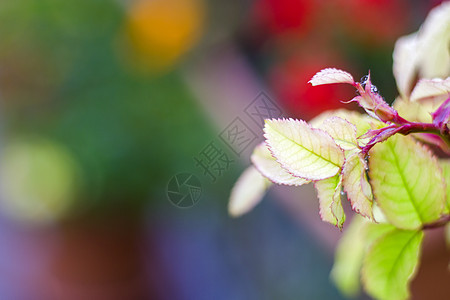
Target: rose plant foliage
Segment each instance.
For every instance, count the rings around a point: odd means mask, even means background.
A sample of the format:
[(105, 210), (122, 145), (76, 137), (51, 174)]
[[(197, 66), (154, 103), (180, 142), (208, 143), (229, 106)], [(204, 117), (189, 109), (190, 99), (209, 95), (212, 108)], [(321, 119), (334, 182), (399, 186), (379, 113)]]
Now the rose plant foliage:
[(291, 119), (269, 119), (264, 123), (265, 142), (256, 147), (251, 157), (253, 165), (244, 172), (231, 192), (229, 208), (230, 215), (239, 216), (251, 210), (263, 197), (267, 189), (273, 184), (296, 186), (312, 183), (318, 192), (320, 219), (343, 229), (346, 218), (342, 202), (348, 200), (355, 214), (345, 231), (336, 251), (335, 264), (330, 276), (345, 295), (355, 295), (359, 290), (361, 281), (367, 293), (377, 299), (409, 299), (409, 283), (417, 271), (424, 231), (430, 228), (445, 226), (449, 229), (450, 213), (450, 63), (450, 3), (445, 3), (431, 11), (425, 22), (417, 33), (401, 38), (397, 41), (393, 55), (394, 61), (393, 71), (396, 79), (399, 95), (392, 106), (387, 104), (370, 77), (370, 73), (357, 82), (348, 72), (332, 68), (325, 69), (317, 73), (309, 82), (314, 86), (328, 84), (350, 84), (356, 89), (357, 95), (348, 102), (357, 102), (367, 114), (344, 110), (325, 112), (309, 122)]

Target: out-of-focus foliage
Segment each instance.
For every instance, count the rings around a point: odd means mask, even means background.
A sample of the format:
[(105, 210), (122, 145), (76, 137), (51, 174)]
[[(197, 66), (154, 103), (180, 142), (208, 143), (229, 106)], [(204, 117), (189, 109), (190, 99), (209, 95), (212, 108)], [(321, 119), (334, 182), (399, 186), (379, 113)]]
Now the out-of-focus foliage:
[[(177, 59), (193, 45), (201, 27), (201, 3), (193, 1), (180, 1), (186, 6), (178, 11), (169, 8), (178, 5), (171, 3), (148, 1), (130, 2), (130, 7), (118, 1), (59, 0), (4, 1), (0, 3), (0, 34), (2, 38), (0, 45), (0, 84), (2, 108), (2, 124), (4, 128), (6, 146), (17, 137), (29, 144), (30, 135), (64, 146), (78, 167), (84, 184), (71, 203), (81, 210), (96, 204), (112, 206), (116, 203), (125, 203), (132, 208), (138, 203), (146, 203), (155, 196), (156, 189), (165, 185), (168, 178), (185, 166), (192, 166), (190, 158), (205, 141), (205, 137), (212, 135), (194, 102), (190, 92), (176, 70), (170, 71)], [(36, 165), (35, 180), (46, 176), (45, 166)], [(135, 63), (141, 59), (161, 63), (161, 65), (144, 65), (137, 69)], [(133, 52), (124, 54), (123, 49), (136, 49), (140, 56)], [(144, 22), (140, 18), (140, 14), (149, 15)], [(159, 10), (151, 9), (145, 5), (156, 5)], [(170, 25), (176, 18), (180, 23)]]

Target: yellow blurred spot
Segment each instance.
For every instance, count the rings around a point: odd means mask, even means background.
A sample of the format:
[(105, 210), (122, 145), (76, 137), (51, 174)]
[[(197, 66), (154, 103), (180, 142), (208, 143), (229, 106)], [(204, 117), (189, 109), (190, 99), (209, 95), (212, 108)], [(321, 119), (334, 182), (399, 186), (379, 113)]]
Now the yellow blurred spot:
[(73, 202), (79, 182), (79, 168), (68, 151), (63, 147), (52, 141), (37, 139), (14, 141), (3, 149), (0, 162), (2, 166), (0, 170), (0, 208), (3, 213), (21, 222), (36, 224), (48, 223), (64, 216)]
[(157, 71), (166, 69), (173, 65), (181, 56), (193, 46), (200, 36), (204, 20), (204, 3), (200, 0), (136, 0), (130, 8), (126, 27), (126, 31), (131, 47), (130, 59), (138, 66)]

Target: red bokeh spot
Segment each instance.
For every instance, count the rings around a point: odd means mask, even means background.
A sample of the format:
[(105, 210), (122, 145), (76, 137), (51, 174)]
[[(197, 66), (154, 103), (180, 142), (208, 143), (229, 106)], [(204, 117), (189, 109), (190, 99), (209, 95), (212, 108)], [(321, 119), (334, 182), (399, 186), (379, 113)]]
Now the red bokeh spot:
[(314, 74), (326, 67), (343, 65), (341, 64), (330, 64), (322, 63), (320, 59), (315, 56), (314, 61), (303, 59), (291, 59), (273, 68), (270, 74), (269, 80), (278, 100), (287, 111), (289, 116), (308, 120), (323, 112), (323, 111), (341, 108), (354, 109), (357, 107), (353, 104), (345, 104), (340, 101), (350, 101), (355, 95), (355, 91), (352, 86), (343, 84), (337, 84), (317, 86), (313, 87), (308, 82)]
[(407, 33), (410, 16), (410, 6), (412, 5), (405, 0), (338, 0), (342, 9), (340, 13), (342, 21), (346, 26), (347, 30), (351, 36), (363, 42), (373, 45), (378, 45), (388, 43), (393, 43), (398, 37)]
[(294, 31), (297, 33), (304, 33), (309, 31), (311, 26), (311, 20), (314, 18), (313, 13), (317, 5), (316, 5), (315, 1), (301, 0), (259, 0), (255, 2), (253, 10), (255, 21), (272, 34), (280, 34)]

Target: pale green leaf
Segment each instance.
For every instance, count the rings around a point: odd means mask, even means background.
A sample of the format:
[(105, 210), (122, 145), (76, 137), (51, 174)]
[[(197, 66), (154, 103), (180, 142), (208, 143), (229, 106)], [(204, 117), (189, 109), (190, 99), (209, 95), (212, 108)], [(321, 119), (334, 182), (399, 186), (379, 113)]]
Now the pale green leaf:
[(404, 229), (418, 229), (424, 224), (437, 220), (443, 211), (445, 200), (445, 187), (442, 172), (437, 161), (428, 148), (417, 142), (411, 136), (402, 136), (396, 135), (384, 142), (374, 146), (370, 152), (369, 169), (369, 175), (375, 199), (389, 221), (397, 227)]
[(357, 295), (360, 289), (360, 272), (365, 253), (366, 253), (372, 243), (381, 236), (395, 229), (395, 227), (389, 224), (378, 224), (366, 221), (365, 219), (357, 215), (355, 215), (351, 221), (350, 225), (345, 229), (342, 237), (339, 242), (338, 246), (335, 253), (335, 259), (331, 275), (333, 281), (342, 293), (348, 297), (353, 297)]
[(370, 246), (379, 238), (385, 235), (390, 232), (398, 230), (396, 227), (391, 224), (387, 223), (374, 223), (366, 220), (363, 233), (365, 238), (366, 248), (366, 252), (368, 251)]
[(357, 130), (355, 125), (346, 120), (339, 117), (334, 116), (326, 119), (318, 128), (323, 130), (329, 134), (334, 140), (337, 145), (341, 147), (341, 149), (346, 150), (352, 150), (357, 148), (357, 143), (356, 134)]
[(450, 211), (450, 159), (443, 159), (439, 161), (441, 167), (443, 171), (443, 174), (446, 185), (446, 200), (447, 212)]
[(450, 77), (444, 79), (437, 78), (431, 79), (423, 79), (419, 80), (411, 94), (410, 99), (412, 101), (435, 100), (438, 102), (441, 102), (445, 100), (449, 97), (450, 89)]
[(431, 10), (424, 23), (420, 29), (418, 34), (419, 40), (419, 44), (417, 48), (417, 53), (419, 62), (418, 67), (422, 78), (433, 78), (437, 77), (444, 78), (450, 75), (450, 53), (449, 49), (450, 37), (450, 2), (445, 2)]
[(285, 119), (273, 120), (267, 120), (264, 128), (266, 140), (270, 150), (279, 163), (290, 173), (295, 176), (311, 180), (319, 180), (329, 178), (337, 174), (344, 162), (344, 154), (343, 150), (339, 148), (329, 134), (321, 130), (312, 128), (309, 124), (301, 120)]
[(345, 191), (354, 211), (370, 219), (373, 219), (372, 205), (373, 201), (372, 189), (367, 179), (366, 172), (366, 164), (363, 158), (361, 158), (356, 152), (346, 159), (343, 169), (343, 181), (344, 191)]
[(231, 192), (230, 199), (228, 207), (228, 211), (231, 216), (236, 217), (240, 216), (246, 213), (255, 207), (262, 199), (265, 194), (267, 189), (270, 187), (271, 183), (268, 179), (261, 175), (259, 171), (253, 166), (250, 166), (244, 171), (235, 184)]
[(327, 84), (340, 83), (344, 83), (353, 84), (354, 82), (352, 75), (347, 72), (333, 68), (326, 68), (315, 74), (311, 80), (310, 79), (309, 83), (314, 86)]
[(362, 217), (354, 216), (349, 226), (345, 229), (342, 237), (339, 242), (338, 246), (335, 253), (335, 259), (330, 276), (334, 283), (343, 294), (348, 297), (354, 297), (360, 292), (360, 271), (365, 251), (365, 236), (363, 231), (365, 223)]
[(319, 201), (319, 212), (322, 220), (330, 223), (336, 226), (340, 229), (342, 229), (346, 217), (342, 206), (341, 199), (341, 192), (342, 182), (340, 176), (336, 174), (336, 176), (326, 179), (315, 182), (315, 186), (317, 190)]
[(255, 148), (253, 153), (251, 157), (251, 161), (260, 173), (269, 179), (273, 182), (278, 184), (299, 186), (311, 182), (305, 179), (293, 176), (284, 169), (281, 166), (275, 159), (270, 152), (265, 143), (262, 143)]
[(423, 233), (422, 231), (412, 231), (396, 229), (377, 239), (371, 246), (363, 262), (362, 273), (362, 278), (366, 291), (372, 296), (377, 299), (384, 300), (400, 300), (409, 298), (409, 283), (417, 270)]
[(418, 45), (418, 38), (416, 33), (410, 35), (401, 37), (396, 41), (393, 53), (393, 71), (395, 79), (396, 79), (397, 87), (403, 99), (408, 99), (409, 96), (413, 88), (414, 81), (417, 73), (416, 66), (418, 59), (417, 51)]

